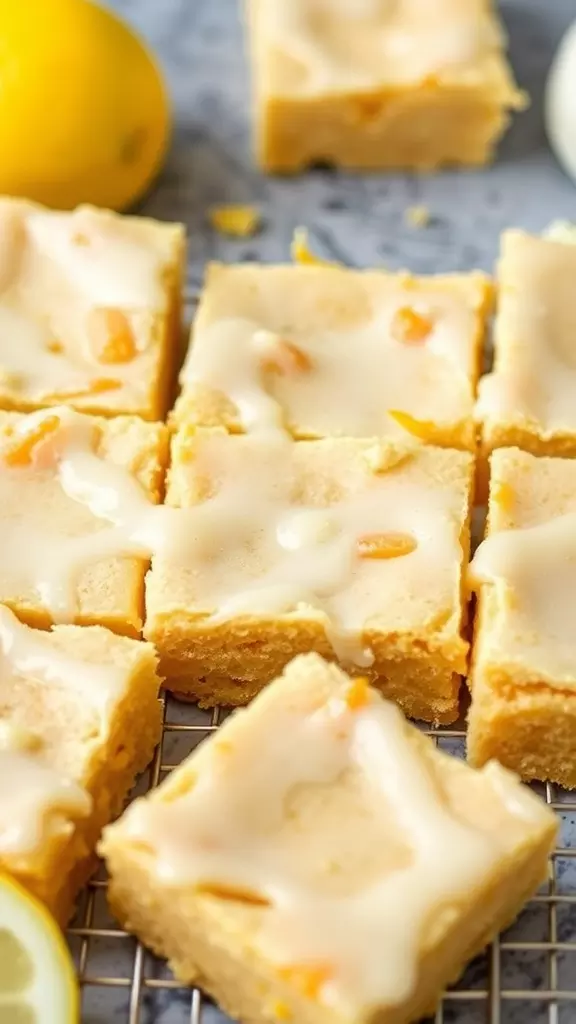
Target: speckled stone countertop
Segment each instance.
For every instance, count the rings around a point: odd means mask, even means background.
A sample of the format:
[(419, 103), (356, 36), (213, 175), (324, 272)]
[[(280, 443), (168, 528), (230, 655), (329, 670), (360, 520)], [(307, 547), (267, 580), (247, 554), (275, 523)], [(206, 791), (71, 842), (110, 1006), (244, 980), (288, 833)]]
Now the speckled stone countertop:
[[(512, 225), (538, 230), (557, 217), (576, 220), (576, 189), (558, 169), (547, 147), (542, 122), (542, 92), (546, 71), (559, 38), (576, 13), (576, 0), (503, 0), (502, 7), (511, 40), (511, 56), (519, 83), (533, 96), (530, 110), (518, 117), (502, 145), (496, 166), (481, 172), (457, 171), (421, 178), (403, 174), (361, 177), (317, 170), (297, 179), (277, 180), (263, 178), (254, 168), (250, 154), (248, 80), (239, 15), (242, 0), (112, 0), (112, 4), (138, 28), (160, 55), (174, 98), (176, 127), (170, 156), (159, 184), (140, 209), (156, 217), (185, 221), (190, 237), (189, 289), (197, 292), (208, 259), (286, 261), (294, 226), (307, 225), (314, 249), (323, 256), (359, 266), (407, 267), (418, 273), (493, 267), (500, 230)], [(537, 993), (551, 986), (576, 991), (576, 862), (566, 857), (556, 863), (556, 890), (571, 897), (575, 904), (532, 904), (506, 938), (526, 944), (523, 950), (502, 948), (496, 970), (503, 988)], [(85, 988), (82, 1019), (87, 1024), (221, 1024), (226, 1020), (208, 1002), (202, 1005), (183, 990), (163, 991), (149, 987), (130, 998), (127, 987), (101, 988), (95, 985)], [(543, 1001), (492, 998), (448, 1002), (436, 1020), (449, 1024), (576, 1024), (576, 1001), (549, 1005)], [(231, 241), (215, 235), (206, 222), (206, 208), (221, 201), (256, 204), (263, 214), (263, 230), (253, 239)], [(89, 975), (132, 975), (134, 954), (132, 939), (91, 939), (86, 969)], [(486, 989), (489, 959), (473, 963), (463, 983), (467, 990)], [(406, 224), (405, 210), (414, 204), (425, 204), (433, 215), (429, 227), (418, 230)], [(549, 940), (551, 925), (560, 941), (573, 944), (555, 959), (528, 944)], [(576, 848), (576, 821), (568, 807), (564, 815), (562, 846)], [(167, 978), (166, 970), (146, 956), (135, 967), (147, 978)], [(174, 763), (187, 752), (173, 736), (165, 744), (164, 757)], [(102, 927), (114, 927), (97, 898), (93, 923)], [(190, 724), (197, 711), (184, 707), (172, 712)], [(80, 938), (71, 941), (78, 956)]]

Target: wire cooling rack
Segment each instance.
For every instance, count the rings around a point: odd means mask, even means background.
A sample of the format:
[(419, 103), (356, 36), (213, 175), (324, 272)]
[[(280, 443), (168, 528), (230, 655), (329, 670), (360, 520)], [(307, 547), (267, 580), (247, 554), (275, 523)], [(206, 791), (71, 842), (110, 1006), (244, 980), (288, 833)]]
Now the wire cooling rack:
[[(550, 861), (548, 880), (512, 927), (491, 946), (487, 953), (472, 963), (459, 983), (446, 995), (434, 1018), (434, 1024), (576, 1024), (576, 797), (550, 784), (540, 790), (548, 803), (559, 813), (562, 823), (560, 842)], [(182, 988), (163, 963), (154, 957), (114, 922), (106, 908), (106, 880), (102, 872), (89, 884), (69, 933), (82, 991), (82, 1021), (86, 1024), (223, 1024), (227, 1020), (198, 990)], [(158, 784), (201, 740), (218, 728), (223, 715), (217, 708), (212, 713), (170, 699), (165, 699), (163, 737), (151, 767), (135, 789), (137, 796)], [(441, 749), (458, 756), (463, 754), (465, 731), (462, 727), (425, 729)]]

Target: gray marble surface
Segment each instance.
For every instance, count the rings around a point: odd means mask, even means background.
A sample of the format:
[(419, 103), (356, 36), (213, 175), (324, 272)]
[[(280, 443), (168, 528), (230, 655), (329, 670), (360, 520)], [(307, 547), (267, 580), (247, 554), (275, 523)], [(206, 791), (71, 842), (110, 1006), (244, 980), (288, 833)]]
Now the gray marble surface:
[[(576, 0), (502, 0), (503, 15), (510, 33), (512, 59), (519, 82), (533, 97), (531, 109), (519, 117), (503, 143), (495, 166), (483, 172), (449, 172), (426, 178), (401, 175), (363, 177), (316, 171), (296, 180), (267, 180), (255, 171), (250, 157), (248, 83), (239, 19), (240, 0), (116, 0), (114, 5), (148, 38), (163, 62), (174, 100), (176, 125), (171, 153), (158, 186), (141, 208), (157, 217), (184, 220), (190, 233), (189, 287), (197, 291), (207, 259), (285, 261), (294, 226), (307, 224), (318, 253), (354, 265), (408, 267), (418, 273), (492, 267), (501, 230), (510, 224), (538, 230), (557, 217), (576, 219), (576, 189), (557, 167), (547, 147), (542, 124), (542, 87), (551, 56), (562, 32), (576, 14)], [(500, 954), (491, 960), (495, 982), (508, 992), (522, 990), (537, 997), (551, 987), (576, 992), (576, 863), (567, 856), (557, 859), (554, 884), (566, 902), (533, 902), (506, 936)], [(202, 1005), (186, 991), (145, 988), (130, 997), (128, 988), (93, 985), (84, 988), (83, 1017), (84, 1024), (222, 1024), (224, 1018), (208, 1003)], [(490, 959), (475, 961), (459, 987), (468, 994), (462, 1001), (449, 1000), (437, 1020), (441, 1024), (576, 1024), (576, 1003), (562, 1000), (556, 1005), (528, 998), (473, 998), (488, 986)], [(265, 218), (262, 232), (252, 240), (232, 241), (219, 237), (207, 226), (206, 209), (219, 201), (257, 204)], [(125, 978), (133, 972), (133, 940), (102, 937), (90, 939), (85, 974)], [(411, 229), (403, 219), (407, 206), (425, 203), (434, 216), (427, 230)], [(146, 955), (136, 965), (146, 980), (170, 977), (165, 968)], [(576, 849), (576, 823), (571, 809), (563, 814), (562, 846)], [(174, 763), (189, 751), (170, 734), (164, 744), (163, 760)], [(112, 928), (101, 892), (97, 893), (93, 923), (99, 928)], [(573, 944), (554, 958), (537, 946), (555, 934), (560, 942)], [(176, 705), (170, 714), (189, 722), (200, 712)], [(82, 939), (75, 937), (71, 942), (78, 957)], [(460, 742), (445, 740), (443, 745), (459, 748)]]

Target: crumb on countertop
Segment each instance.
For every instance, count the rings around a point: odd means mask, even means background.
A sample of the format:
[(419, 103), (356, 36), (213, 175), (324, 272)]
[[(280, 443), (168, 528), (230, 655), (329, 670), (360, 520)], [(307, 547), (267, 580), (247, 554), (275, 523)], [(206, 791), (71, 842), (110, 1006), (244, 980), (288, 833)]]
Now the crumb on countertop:
[(294, 232), (291, 248), (291, 255), (294, 262), (305, 265), (328, 266), (336, 266), (337, 264), (323, 259), (317, 256), (310, 250), (308, 242), (308, 233), (306, 228), (302, 227), (297, 227)]
[(248, 205), (240, 205), (230, 204), (211, 207), (208, 212), (208, 218), (211, 225), (219, 233), (233, 237), (242, 238), (254, 235), (261, 225), (262, 221), (260, 213), (256, 208)]
[(429, 208), (424, 205), (415, 205), (407, 208), (405, 212), (405, 221), (411, 226), (417, 229), (427, 227), (430, 223), (432, 218)]

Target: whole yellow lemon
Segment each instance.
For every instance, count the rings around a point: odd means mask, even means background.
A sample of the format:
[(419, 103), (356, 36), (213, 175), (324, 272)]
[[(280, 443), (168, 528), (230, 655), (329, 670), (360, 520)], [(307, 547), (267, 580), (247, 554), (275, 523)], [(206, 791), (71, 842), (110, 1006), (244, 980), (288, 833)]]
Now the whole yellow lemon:
[(63, 210), (86, 202), (119, 210), (132, 203), (145, 192), (162, 164), (169, 138), (170, 120), (167, 93), (159, 68), (143, 43), (118, 17), (90, 0), (0, 0), (0, 193), (27, 197)]

